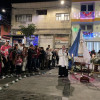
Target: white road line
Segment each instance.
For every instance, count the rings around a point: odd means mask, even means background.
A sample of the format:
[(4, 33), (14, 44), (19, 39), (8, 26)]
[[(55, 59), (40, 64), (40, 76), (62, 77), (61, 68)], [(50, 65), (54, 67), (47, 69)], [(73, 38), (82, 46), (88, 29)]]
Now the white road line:
[(62, 100), (68, 100), (68, 98), (66, 97), (62, 97)]

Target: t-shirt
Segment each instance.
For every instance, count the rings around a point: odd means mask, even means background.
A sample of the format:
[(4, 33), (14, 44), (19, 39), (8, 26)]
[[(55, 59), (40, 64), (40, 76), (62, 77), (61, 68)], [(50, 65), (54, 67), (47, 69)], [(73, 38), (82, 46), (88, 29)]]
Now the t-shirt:
[(12, 47), (11, 46), (7, 46), (3, 45), (1, 47), (1, 52), (6, 58), (9, 54), (8, 49)]

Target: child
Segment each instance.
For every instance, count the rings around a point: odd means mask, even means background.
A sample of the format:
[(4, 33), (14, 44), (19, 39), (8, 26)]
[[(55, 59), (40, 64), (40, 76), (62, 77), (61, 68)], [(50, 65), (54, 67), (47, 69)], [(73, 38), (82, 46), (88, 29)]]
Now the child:
[(21, 75), (22, 69), (22, 61), (23, 63), (21, 56), (19, 54), (16, 61), (16, 73), (17, 75)]

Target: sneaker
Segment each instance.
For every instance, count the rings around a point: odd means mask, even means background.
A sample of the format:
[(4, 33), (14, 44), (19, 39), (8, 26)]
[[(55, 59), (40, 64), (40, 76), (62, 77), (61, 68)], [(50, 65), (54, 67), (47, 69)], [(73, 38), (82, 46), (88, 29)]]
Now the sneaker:
[(2, 79), (5, 79), (7, 77), (3, 76), (2, 75)]

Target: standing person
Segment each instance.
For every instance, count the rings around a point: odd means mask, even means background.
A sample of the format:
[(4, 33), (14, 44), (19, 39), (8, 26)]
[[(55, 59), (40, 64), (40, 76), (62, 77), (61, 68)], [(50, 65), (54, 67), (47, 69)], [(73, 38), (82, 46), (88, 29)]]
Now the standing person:
[(46, 67), (49, 68), (50, 66), (49, 65), (49, 61), (50, 57), (49, 48), (47, 48), (46, 51)]
[(23, 44), (20, 42), (19, 41), (18, 48), (20, 51), (23, 51)]
[(49, 50), (49, 56), (48, 54), (49, 58), (48, 68), (51, 69), (52, 59), (52, 49)]
[(100, 49), (97, 55), (97, 57), (99, 57), (100, 59)]
[(59, 60), (58, 51), (60, 50), (56, 50), (56, 66), (58, 66)]
[(94, 49), (90, 52), (92, 53), (90, 54), (92, 58), (92, 55), (96, 55), (96, 53)]
[(20, 42), (19, 41), (18, 48), (18, 54), (22, 56), (23, 46), (24, 45)]
[(49, 46), (45, 49), (50, 49), (50, 45), (47, 45)]
[(19, 54), (16, 61), (16, 75), (19, 75), (20, 77), (22, 70), (22, 61), (23, 63), (21, 56)]
[(15, 70), (15, 67), (16, 61), (18, 54), (18, 44), (16, 44), (15, 43), (14, 48), (10, 53), (9, 55), (10, 67), (11, 65), (10, 73), (13, 74), (14, 74)]
[[(59, 74), (61, 78), (62, 76), (68, 76), (68, 68), (67, 68), (68, 67), (68, 56), (67, 55), (66, 49), (64, 45), (63, 45), (61, 50), (59, 50), (58, 55), (59, 56)], [(66, 68), (67, 68), (67, 69)]]
[(33, 46), (32, 49), (32, 67), (33, 71), (37, 72), (37, 48)]
[(46, 54), (43, 47), (41, 47), (40, 50), (40, 57), (39, 55), (40, 62), (40, 66), (41, 70), (43, 70), (45, 65), (45, 56)]
[(4, 69), (3, 70), (4, 74), (7, 75), (8, 73), (9, 67), (8, 54), (9, 56), (8, 49), (12, 47), (10, 46), (9, 45), (9, 41), (6, 41), (4, 45), (1, 46), (1, 53), (3, 56)]
[(36, 69), (39, 70), (40, 66), (40, 60), (39, 62), (40, 58), (39, 60), (40, 52), (40, 48), (36, 47), (35, 51), (36, 53), (36, 57), (35, 55), (36, 61)]
[(24, 47), (22, 52), (23, 62), (22, 71), (25, 72), (27, 63), (27, 49), (28, 48)]
[(31, 73), (33, 69), (32, 68), (32, 63), (33, 51), (32, 53), (33, 49), (32, 51), (33, 45), (30, 45), (29, 49), (28, 50), (28, 51), (27, 64), (28, 72)]
[(54, 49), (52, 52), (52, 67), (55, 67), (55, 63), (56, 57), (56, 51)]

